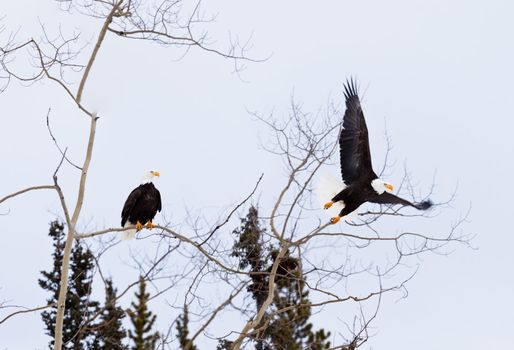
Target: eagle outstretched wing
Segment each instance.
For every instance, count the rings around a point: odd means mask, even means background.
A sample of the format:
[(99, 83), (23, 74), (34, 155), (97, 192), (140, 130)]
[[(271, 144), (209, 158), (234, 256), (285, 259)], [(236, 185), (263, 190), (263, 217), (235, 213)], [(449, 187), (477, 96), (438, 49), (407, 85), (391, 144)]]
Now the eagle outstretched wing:
[(343, 128), (341, 131), (339, 140), (340, 148), (340, 160), (342, 176), (345, 183), (349, 185), (356, 181), (371, 181), (377, 177), (372, 168), (368, 136), (368, 132), (356, 87), (354, 82), (351, 78), (344, 86), (345, 91), (344, 93), (346, 100), (346, 109), (343, 120)]
[(414, 203), (387, 192), (385, 192), (379, 195), (378, 194), (374, 197), (367, 200), (370, 202), (380, 204), (399, 204), (405, 206), (411, 206), (419, 210), (426, 210), (430, 208), (433, 204), (430, 200), (426, 200), (419, 203)]
[[(121, 217), (122, 217), (121, 226), (123, 227), (128, 219), (132, 210), (143, 193), (141, 186), (138, 186), (130, 193), (123, 207)], [(159, 208), (160, 206), (160, 195), (159, 197)]]

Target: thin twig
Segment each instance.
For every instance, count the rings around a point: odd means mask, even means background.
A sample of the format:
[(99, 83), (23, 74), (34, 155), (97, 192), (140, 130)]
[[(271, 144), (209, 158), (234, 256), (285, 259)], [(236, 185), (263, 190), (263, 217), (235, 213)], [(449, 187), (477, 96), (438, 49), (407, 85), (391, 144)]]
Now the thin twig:
[(244, 200), (234, 207), (227, 217), (222, 223), (218, 224), (205, 240), (200, 243), (199, 246), (201, 246), (207, 242), (219, 228), (223, 227), (230, 219), (235, 212), (251, 198), (257, 189), (262, 179), (264, 174), (261, 174), (261, 175), (258, 180), (252, 191)]
[(49, 108), (46, 116), (46, 120), (47, 128), (52, 139), (53, 140), (55, 145), (61, 154), (68, 163), (79, 170), (81, 170), (83, 169), (74, 163), (65, 155), (66, 151), (62, 151), (62, 150), (58, 144), (57, 140), (56, 139), (53, 134), (50, 126), (49, 117), (51, 110), (51, 108)]

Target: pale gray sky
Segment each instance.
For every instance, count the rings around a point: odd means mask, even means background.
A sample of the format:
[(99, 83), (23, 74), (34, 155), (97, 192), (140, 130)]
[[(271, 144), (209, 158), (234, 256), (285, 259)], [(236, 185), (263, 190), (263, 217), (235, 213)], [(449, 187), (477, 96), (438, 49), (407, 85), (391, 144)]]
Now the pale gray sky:
[[(216, 213), (248, 193), (262, 171), (265, 175), (261, 196), (263, 208), (274, 200), (265, 196), (285, 183), (283, 165), (259, 147), (259, 136), (266, 136), (266, 130), (248, 115), (247, 110), (287, 114), (291, 94), (311, 112), (325, 105), (329, 97), (342, 100), (342, 82), (351, 74), (359, 79), (375, 165), (382, 164), (384, 121), (394, 144), (392, 157), (396, 160), (389, 181), (400, 180), (405, 160), (422, 191), (428, 189), (436, 172), (436, 200), (446, 200), (458, 183), (457, 197), (451, 208), (432, 220), (415, 222), (442, 232), (472, 205), (470, 221), (463, 230), (477, 234), (473, 250), (458, 246), (450, 256), (424, 255), (417, 274), (408, 286), (409, 298), (397, 301), (398, 295), (386, 297), (373, 329), (374, 335), (363, 349), (508, 349), (513, 342), (514, 282), (512, 277), (514, 232), (509, 223), (514, 144), (511, 134), (514, 114), (513, 83), (514, 44), (512, 40), (514, 4), (510, 1), (443, 0), (343, 1), (308, 2), (304, 1), (205, 1), (205, 9), (219, 14), (211, 32), (220, 48), (225, 48), (229, 31), (245, 39), (252, 34), (251, 57), (272, 57), (263, 63), (250, 63), (242, 74), (243, 82), (232, 70), (231, 62), (194, 48), (184, 59), (177, 61), (181, 52), (149, 43), (125, 40), (109, 35), (101, 50), (86, 89), (85, 101), (101, 113), (81, 225), (88, 228), (118, 226), (122, 203), (145, 169), (154, 168), (163, 174), (157, 185), (162, 192), (165, 216), (182, 222), (186, 206), (194, 211)], [(31, 185), (47, 184), (60, 158), (46, 130), (45, 117), (48, 107), (52, 107), (52, 127), (61, 144), (69, 147), (69, 156), (81, 162), (88, 124), (54, 82), (45, 81), (27, 87), (15, 82), (0, 97), (2, 117), (0, 196)], [(40, 270), (49, 268), (51, 247), (47, 237), (48, 223), (61, 213), (55, 193), (41, 191), (13, 199), (0, 207), (4, 238), (0, 247), (0, 299), (17, 305), (34, 306), (43, 304), (46, 296), (37, 285)], [(84, 32), (83, 38), (93, 40), (101, 24), (99, 20), (60, 12), (52, 1), (23, 0), (2, 3), (0, 11), (6, 31), (2, 34), (4, 40), (11, 30), (18, 30), (19, 40), (39, 35), (38, 17), (54, 35), (59, 28)], [(0, 350), (45, 349), (48, 339), (43, 333), (39, 315), (24, 315), (0, 325)], [(142, 242), (133, 242), (119, 248), (109, 261), (109, 272), (121, 281), (122, 259)], [(61, 170), (62, 186), (70, 199), (79, 177), (71, 167)], [(336, 333), (343, 325), (326, 309), (318, 324)], [(387, 224), (392, 233), (401, 230), (406, 222), (402, 218)]]

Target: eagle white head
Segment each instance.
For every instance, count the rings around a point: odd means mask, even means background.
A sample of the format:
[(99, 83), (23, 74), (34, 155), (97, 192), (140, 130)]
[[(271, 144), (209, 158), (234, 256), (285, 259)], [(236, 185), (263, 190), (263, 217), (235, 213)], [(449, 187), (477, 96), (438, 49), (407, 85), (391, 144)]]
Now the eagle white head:
[(148, 170), (144, 175), (141, 181), (141, 184), (146, 184), (152, 182), (155, 177), (160, 177), (160, 173), (157, 171), (152, 170)]
[(393, 185), (382, 180), (377, 178), (378, 179), (374, 179), (371, 183), (371, 185), (373, 188), (379, 195), (382, 194), (387, 191), (393, 191), (394, 189)]

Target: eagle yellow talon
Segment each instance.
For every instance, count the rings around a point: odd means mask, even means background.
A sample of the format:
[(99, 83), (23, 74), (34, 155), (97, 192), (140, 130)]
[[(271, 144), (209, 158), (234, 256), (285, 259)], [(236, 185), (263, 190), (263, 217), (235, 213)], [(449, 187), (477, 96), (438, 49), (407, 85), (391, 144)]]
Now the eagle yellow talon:
[(330, 201), (324, 204), (324, 209), (326, 209), (330, 208), (333, 204), (334, 202), (332, 201)]
[(147, 229), (152, 230), (150, 229), (154, 228), (154, 226), (152, 222), (152, 221), (149, 220), (146, 225)]
[(336, 216), (332, 218), (331, 218), (330, 222), (331, 224), (335, 224), (340, 221), (341, 216), (340, 218), (340, 216)]
[(136, 231), (138, 231), (142, 230), (143, 226), (138, 220), (136, 223)]

